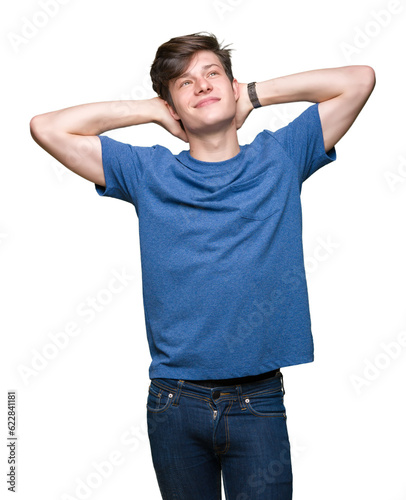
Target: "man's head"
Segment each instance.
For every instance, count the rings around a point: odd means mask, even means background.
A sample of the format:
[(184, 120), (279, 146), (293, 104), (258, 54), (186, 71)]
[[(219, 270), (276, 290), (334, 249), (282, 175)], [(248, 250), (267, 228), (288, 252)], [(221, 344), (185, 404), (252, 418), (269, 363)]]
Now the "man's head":
[(160, 46), (151, 69), (151, 77), (154, 89), (163, 100), (167, 102), (169, 110), (174, 118), (180, 121), (181, 126), (189, 132), (197, 134), (207, 132), (212, 133), (230, 124), (235, 117), (237, 100), (239, 95), (238, 83), (233, 77), (231, 66), (230, 49), (222, 48), (214, 35), (206, 35), (198, 33), (190, 35), (174, 38)]
[(230, 55), (231, 50), (226, 47), (221, 47), (216, 37), (212, 34), (195, 33), (194, 34), (173, 38), (159, 47), (156, 53), (155, 59), (151, 67), (150, 74), (154, 91), (164, 100), (173, 107), (173, 103), (169, 88), (169, 82), (177, 78), (183, 74), (195, 54), (199, 51), (211, 51), (218, 57), (229, 80), (233, 82), (231, 59)]

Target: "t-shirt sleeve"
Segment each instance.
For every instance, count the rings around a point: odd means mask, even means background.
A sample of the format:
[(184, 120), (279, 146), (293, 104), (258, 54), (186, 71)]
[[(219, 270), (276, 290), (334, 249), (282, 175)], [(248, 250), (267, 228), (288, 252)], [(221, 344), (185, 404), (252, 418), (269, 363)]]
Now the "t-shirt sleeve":
[(323, 135), (318, 107), (318, 102), (309, 107), (290, 123), (286, 126), (272, 133), (285, 150), (288, 155), (299, 170), (300, 179), (302, 183), (321, 167), (331, 162), (336, 160), (336, 152), (335, 147), (331, 148), (328, 152), (325, 151)]
[(151, 147), (139, 147), (117, 141), (107, 136), (99, 135), (102, 148), (102, 158), (106, 187), (95, 184), (96, 191), (99, 195), (119, 199), (131, 203), (137, 207), (137, 195), (142, 176), (143, 168), (149, 159)]

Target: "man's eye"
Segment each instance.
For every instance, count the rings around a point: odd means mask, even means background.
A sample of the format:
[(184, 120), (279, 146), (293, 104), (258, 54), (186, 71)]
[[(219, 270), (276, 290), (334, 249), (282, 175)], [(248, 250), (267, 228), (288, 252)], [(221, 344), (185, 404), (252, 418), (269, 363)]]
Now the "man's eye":
[(209, 75), (210, 76), (215, 75), (218, 73), (216, 71), (212, 71)]
[(181, 83), (181, 88), (183, 86), (187, 86), (187, 84), (191, 83), (189, 81), (185, 81)]

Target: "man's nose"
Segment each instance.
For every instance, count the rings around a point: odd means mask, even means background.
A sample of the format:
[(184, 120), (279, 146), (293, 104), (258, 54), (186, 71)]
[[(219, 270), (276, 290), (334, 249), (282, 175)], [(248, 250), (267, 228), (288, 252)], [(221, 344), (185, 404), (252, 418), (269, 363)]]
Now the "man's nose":
[(207, 79), (203, 78), (200, 78), (197, 82), (196, 89), (197, 93), (205, 92), (211, 89), (212, 88), (210, 83)]

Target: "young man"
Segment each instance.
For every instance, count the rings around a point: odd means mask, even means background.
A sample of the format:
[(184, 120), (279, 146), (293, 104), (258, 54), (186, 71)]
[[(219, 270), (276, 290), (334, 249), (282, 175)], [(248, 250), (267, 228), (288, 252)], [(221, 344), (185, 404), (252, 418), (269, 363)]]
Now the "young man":
[[(231, 71), (230, 50), (220, 47), (214, 35), (196, 34), (172, 39), (158, 49), (151, 71), (152, 84), (159, 97), (145, 100), (85, 104), (36, 116), (31, 121), (31, 133), (38, 144), (72, 171), (94, 183), (98, 194), (118, 198), (133, 204), (138, 215), (146, 330), (152, 359), (147, 406), (148, 430), (154, 467), (163, 499), (219, 500), (221, 471), (227, 498), (235, 500), (269, 499), (288, 500), (292, 495), (292, 475), (281, 367), (313, 361), (313, 347), (303, 255), (300, 194), (302, 183), (318, 169), (336, 159), (335, 145), (346, 133), (365, 104), (375, 85), (375, 73), (370, 66), (354, 66), (308, 71), (249, 85), (238, 83)], [(308, 101), (314, 103), (287, 126), (273, 132), (264, 129), (248, 146), (238, 144), (237, 131), (254, 107), (295, 101)], [(139, 147), (121, 143), (101, 134), (109, 130), (151, 122), (157, 123), (191, 146), (176, 156), (163, 146)]]

